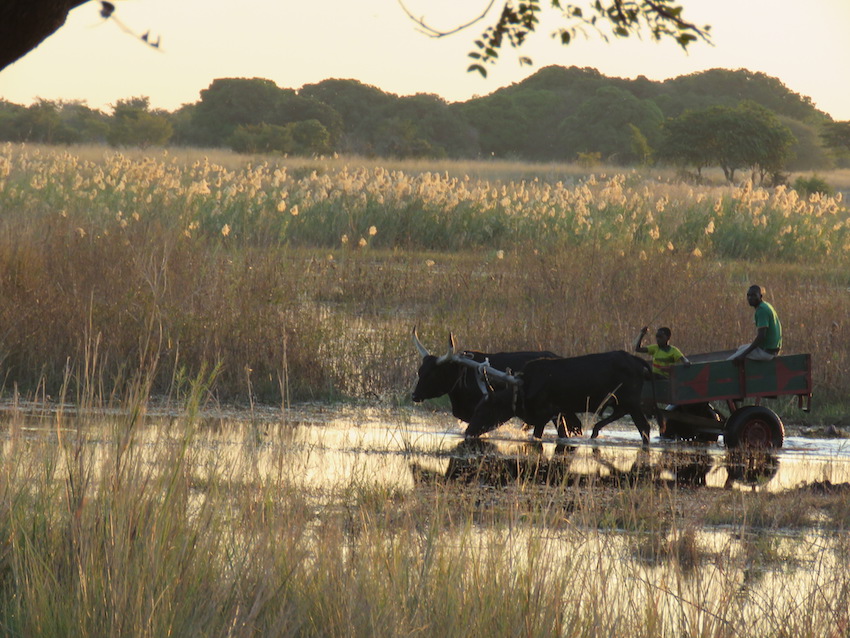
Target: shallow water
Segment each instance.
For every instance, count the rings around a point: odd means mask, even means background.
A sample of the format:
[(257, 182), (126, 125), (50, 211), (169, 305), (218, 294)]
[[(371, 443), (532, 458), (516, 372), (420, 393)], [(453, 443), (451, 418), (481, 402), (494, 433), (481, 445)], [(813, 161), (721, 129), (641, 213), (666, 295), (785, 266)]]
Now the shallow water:
[[(520, 479), (544, 483), (594, 480), (631, 484), (644, 482), (691, 488), (730, 488), (776, 492), (813, 483), (850, 483), (850, 440), (787, 437), (783, 448), (768, 453), (742, 454), (728, 451), (721, 442), (711, 444), (673, 443), (654, 437), (648, 448), (641, 448), (639, 435), (632, 426), (612, 424), (594, 441), (585, 436), (558, 440), (552, 427), (537, 442), (514, 421), (478, 439), (464, 439), (462, 425), (448, 414), (420, 409), (306, 405), (291, 409), (207, 410), (196, 419), (194, 441), (225, 458), (238, 458), (249, 447), (259, 464), (279, 458), (283, 450), (295, 460), (289, 463), (293, 478), (311, 487), (328, 487), (349, 483), (353, 480), (407, 488), (424, 478), (502, 485)], [(1, 404), (0, 427), (7, 441), (15, 430), (25, 437), (56, 438), (74, 429), (74, 412), (34, 405)], [(164, 409), (150, 409), (146, 426), (136, 439), (143, 443), (181, 435), (180, 415)], [(106, 425), (96, 433), (86, 433), (90, 445), (110, 444), (115, 429)], [(97, 412), (96, 423), (122, 420), (121, 412)]]

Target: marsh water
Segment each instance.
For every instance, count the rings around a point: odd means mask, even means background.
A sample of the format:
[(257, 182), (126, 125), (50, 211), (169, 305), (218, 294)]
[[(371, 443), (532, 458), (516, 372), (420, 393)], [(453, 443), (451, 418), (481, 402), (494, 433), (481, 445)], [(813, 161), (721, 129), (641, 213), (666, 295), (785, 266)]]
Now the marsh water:
[[(546, 483), (580, 482), (590, 480), (635, 484), (650, 482), (684, 487), (742, 489), (776, 492), (815, 483), (850, 483), (850, 439), (786, 436), (784, 448), (766, 453), (742, 454), (728, 451), (722, 443), (702, 444), (663, 441), (654, 435), (649, 448), (642, 448), (637, 431), (627, 423), (608, 425), (596, 441), (585, 436), (558, 440), (552, 427), (546, 431), (542, 440), (535, 440), (514, 421), (479, 439), (464, 439), (462, 425), (448, 414), (424, 409), (348, 406), (302, 405), (296, 408), (211, 409), (194, 416), (192, 441), (213, 451), (223, 460), (240, 458), (248, 449), (259, 467), (285, 453), (294, 479), (306, 487), (323, 488), (352, 482), (373, 483), (405, 489), (424, 479), (502, 485), (518, 480)], [(14, 430), (29, 439), (57, 439), (77, 426), (74, 410), (32, 405), (0, 405), (2, 436), (9, 440)], [(135, 436), (142, 444), (180, 437), (179, 415), (165, 409), (149, 409), (144, 426)], [(125, 418), (120, 412), (99, 412), (94, 422), (105, 424), (97, 433), (87, 433), (89, 446), (109, 445), (115, 429), (107, 424)]]

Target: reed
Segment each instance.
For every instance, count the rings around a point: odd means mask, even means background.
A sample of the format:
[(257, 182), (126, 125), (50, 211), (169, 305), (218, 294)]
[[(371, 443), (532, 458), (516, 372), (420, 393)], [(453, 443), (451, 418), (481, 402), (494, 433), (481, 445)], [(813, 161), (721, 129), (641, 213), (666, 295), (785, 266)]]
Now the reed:
[[(89, 413), (56, 426), (57, 438), (25, 435), (21, 410), (7, 412), (9, 431), (0, 466), (0, 576), (0, 624), (9, 635), (70, 636), (229, 635), (233, 636), (510, 635), (545, 636), (822, 636), (843, 631), (850, 587), (845, 533), (828, 533), (805, 539), (788, 538), (776, 518), (741, 515), (739, 506), (752, 507), (766, 495), (705, 490), (698, 495), (708, 508), (725, 509), (733, 518), (718, 527), (692, 505), (691, 491), (620, 484), (541, 484), (522, 476), (501, 488), (428, 482), (410, 488), (386, 487), (364, 479), (354, 467), (350, 478), (330, 488), (311, 487), (301, 476), (304, 453), (296, 439), (275, 435), (259, 446), (251, 435), (234, 444), (234, 428), (215, 433), (201, 428), (193, 404), (211, 388), (211, 377), (194, 379), (181, 412), (167, 424), (150, 424), (124, 439), (125, 426)], [(846, 495), (808, 501), (814, 507), (835, 507)], [(782, 506), (766, 499), (765, 508)]]
[(79, 367), (91, 343), (98, 342), (98, 396), (105, 405), (125, 398), (135, 369), (150, 369), (152, 393), (174, 399), (204, 366), (221, 365), (212, 393), (220, 400), (277, 404), (314, 399), (367, 398), (403, 402), (418, 361), (408, 336), (415, 323), (428, 347), (441, 351), (451, 329), (464, 347), (487, 350), (541, 348), (567, 355), (628, 347), (644, 323), (671, 325), (674, 343), (687, 353), (727, 349), (750, 340), (753, 328), (743, 292), (750, 283), (761, 283), (783, 319), (786, 351), (813, 353), (817, 401), (841, 406), (850, 392), (847, 275), (850, 227), (842, 197), (800, 199), (793, 190), (722, 186), (690, 187), (647, 173), (590, 175), (568, 166), (526, 166), (501, 163), (390, 164), (356, 158), (303, 159), (251, 158), (191, 151), (127, 153), (5, 145), (0, 151), (0, 358), (6, 391), (59, 395), (68, 365)]

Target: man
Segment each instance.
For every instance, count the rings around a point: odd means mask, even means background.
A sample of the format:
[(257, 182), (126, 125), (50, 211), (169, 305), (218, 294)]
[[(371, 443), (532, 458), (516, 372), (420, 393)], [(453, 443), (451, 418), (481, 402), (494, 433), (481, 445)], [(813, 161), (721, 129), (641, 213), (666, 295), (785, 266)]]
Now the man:
[(763, 300), (763, 289), (757, 285), (751, 285), (747, 292), (747, 303), (755, 309), (754, 319), (757, 332), (752, 343), (740, 347), (729, 359), (742, 362), (745, 358), (753, 360), (770, 360), (780, 353), (782, 342), (782, 335), (781, 324), (775, 309), (767, 302)]

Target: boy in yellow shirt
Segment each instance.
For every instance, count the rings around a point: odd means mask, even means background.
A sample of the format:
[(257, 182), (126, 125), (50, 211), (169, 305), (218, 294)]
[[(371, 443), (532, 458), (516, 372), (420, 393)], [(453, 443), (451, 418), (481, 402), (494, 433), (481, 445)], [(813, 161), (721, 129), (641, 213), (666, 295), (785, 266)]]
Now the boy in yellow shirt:
[(642, 353), (649, 353), (652, 357), (652, 366), (653, 374), (663, 378), (668, 378), (670, 374), (669, 370), (671, 366), (682, 361), (686, 365), (691, 363), (677, 347), (670, 345), (669, 341), (672, 333), (669, 327), (660, 327), (656, 332), (656, 344), (643, 347), (641, 344), (644, 337), (648, 331), (648, 327), (644, 326), (641, 330), (635, 342), (634, 347), (635, 352)]

